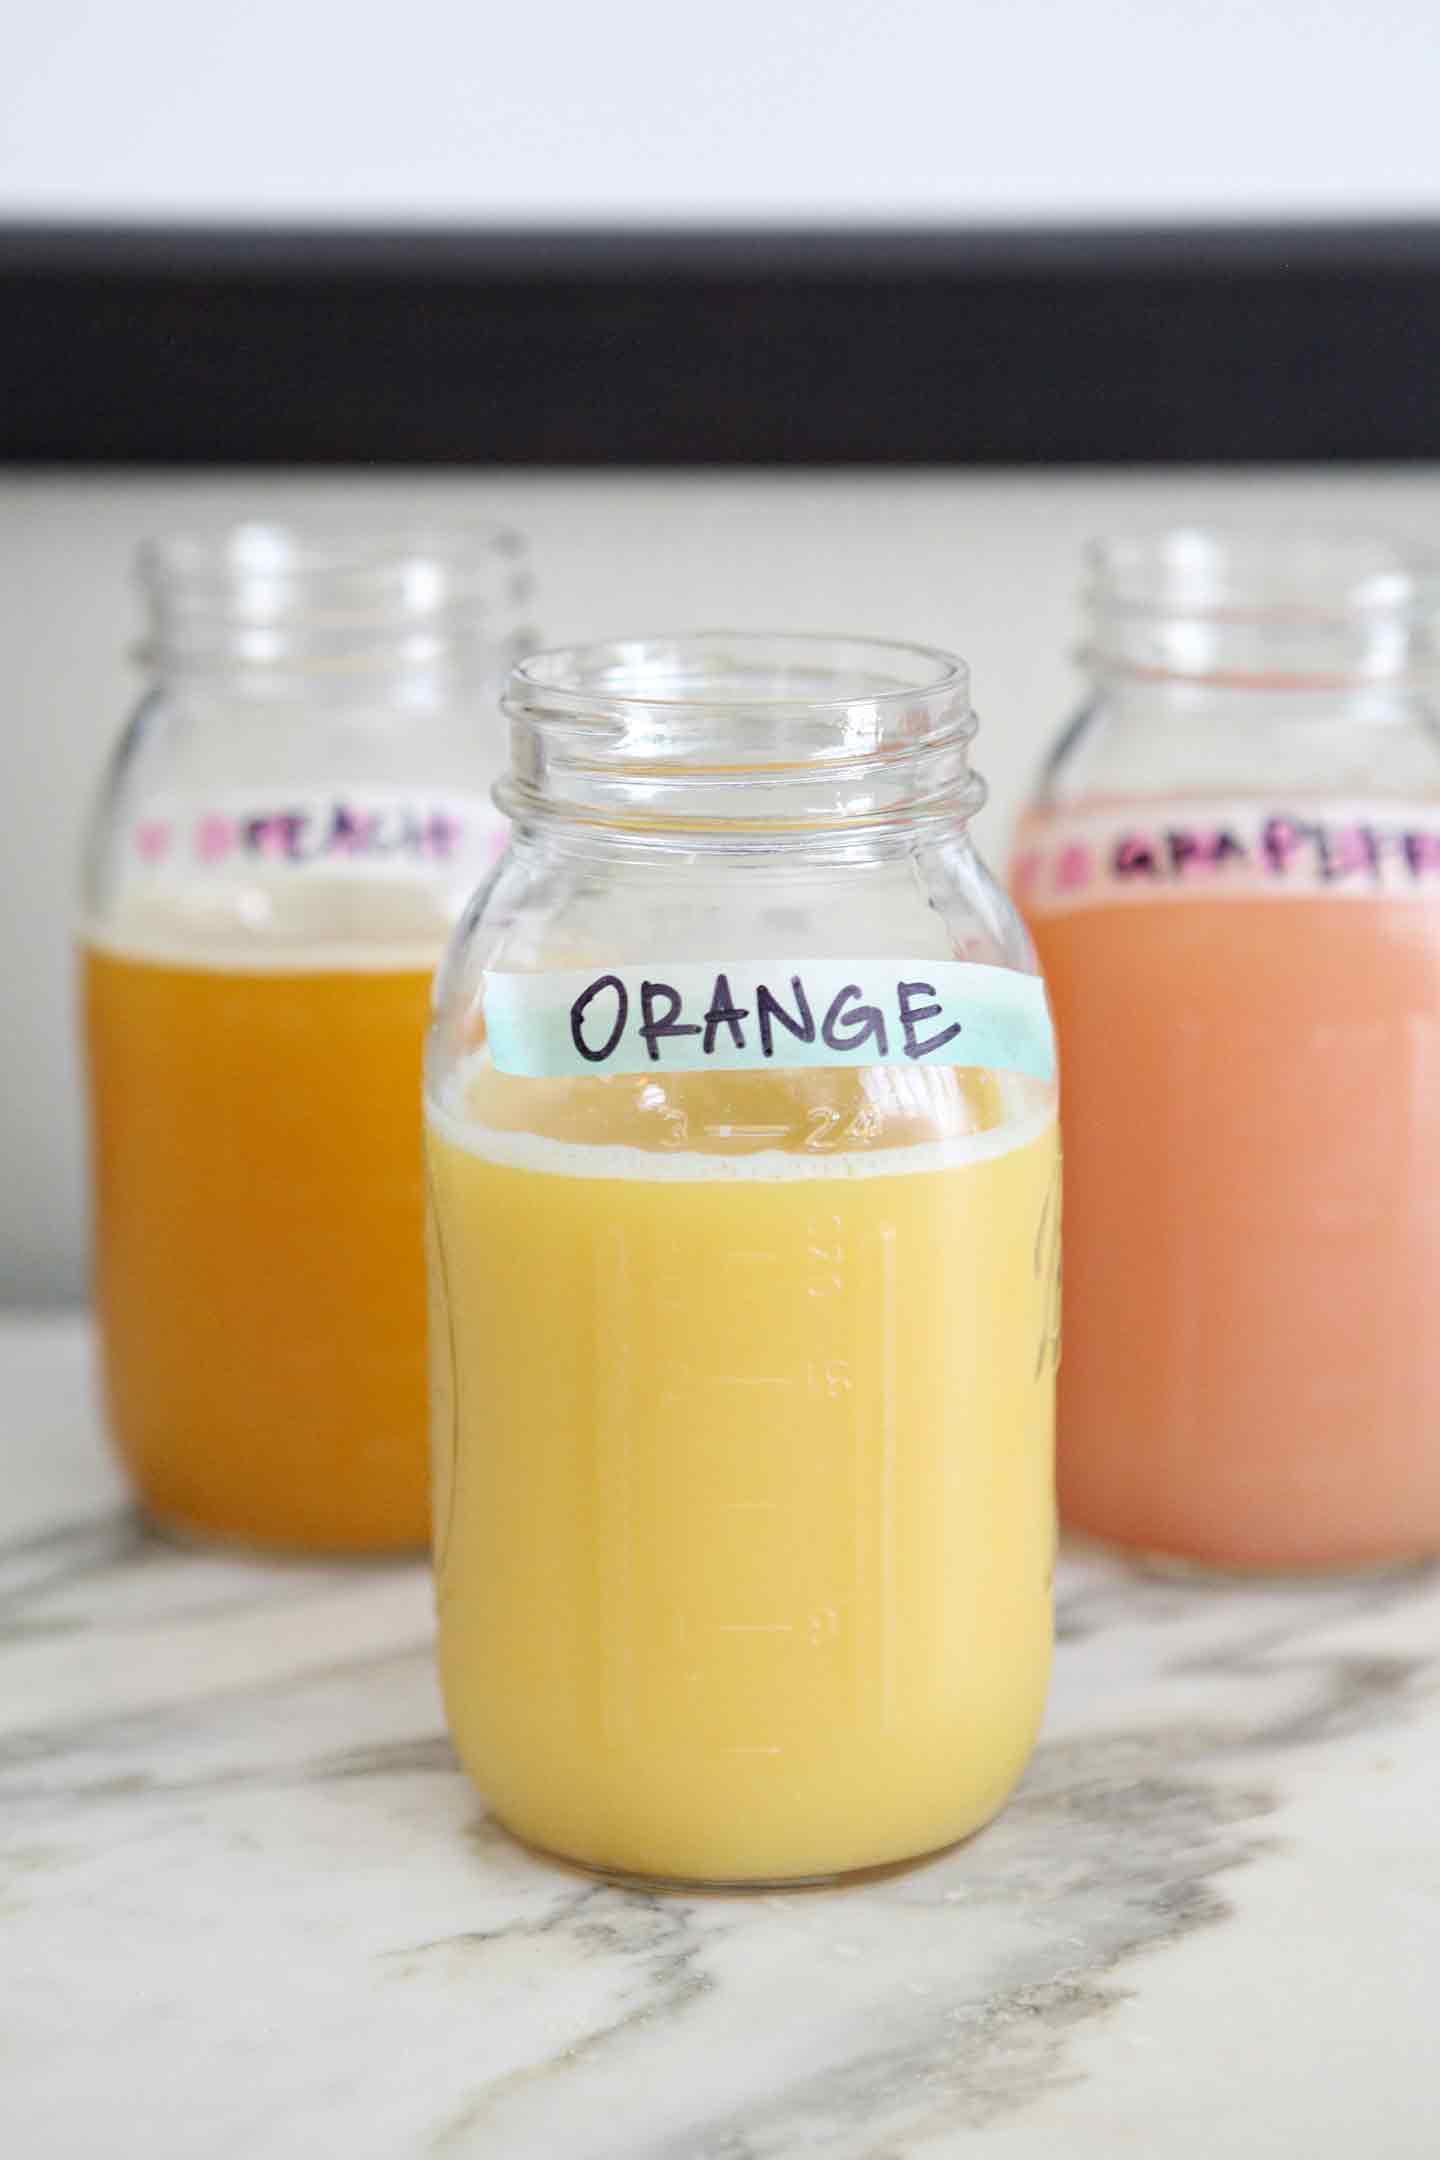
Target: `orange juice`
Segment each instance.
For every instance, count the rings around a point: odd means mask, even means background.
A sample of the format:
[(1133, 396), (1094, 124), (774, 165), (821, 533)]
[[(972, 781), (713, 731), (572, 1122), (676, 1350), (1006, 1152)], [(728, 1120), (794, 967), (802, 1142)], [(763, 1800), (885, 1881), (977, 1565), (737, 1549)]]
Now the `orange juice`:
[(1423, 900), (1345, 895), (1202, 898), (1035, 913), (1031, 925), (1051, 991), (1060, 1046), (1065, 1130), (1065, 1357), (1060, 1383), (1060, 1498), (1069, 1521), (1132, 1545), (1218, 1564), (1285, 1568), (1355, 1563), (1440, 1550), (1440, 1452), (1433, 1434), (1440, 1387), (1440, 910)]
[[(837, 1131), (864, 1132), (862, 1084), (886, 1085), (886, 1072), (672, 1076), (664, 1084), (688, 1139), (672, 1153), (640, 1138), (650, 1081), (502, 1082), (472, 1063), (428, 1112), (434, 1280), (436, 1523), (442, 1677), (450, 1725), (463, 1761), (504, 1822), (526, 1841), (608, 1872), (704, 1884), (827, 1877), (940, 1847), (976, 1829), (1001, 1805), (1021, 1771), (1040, 1719), (1049, 1664), (1057, 1154), (1049, 1092), (981, 1073), (955, 1074), (965, 1116), (949, 1138), (815, 1153), (777, 1140), (826, 1086)], [(504, 1089), (540, 1131), (502, 1129)]]
[(317, 882), (272, 942), (207, 922), (176, 899), (132, 903), (85, 946), (84, 988), (91, 1083), (98, 1299), (111, 1430), (149, 1512), (175, 1528), (281, 1547), (356, 1549), (417, 1546), (427, 1535), (422, 1169), (417, 1105), (431, 968), (444, 927), (426, 916), (435, 903), (406, 889)]

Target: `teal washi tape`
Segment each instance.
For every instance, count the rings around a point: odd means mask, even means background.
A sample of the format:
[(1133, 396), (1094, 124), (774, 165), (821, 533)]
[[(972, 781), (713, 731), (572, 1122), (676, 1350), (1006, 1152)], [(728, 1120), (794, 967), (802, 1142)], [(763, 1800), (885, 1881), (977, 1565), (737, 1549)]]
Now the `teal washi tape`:
[(483, 979), (484, 1018), (493, 1065), (503, 1074), (532, 1077), (914, 1064), (980, 1067), (1052, 1080), (1055, 1072), (1054, 1034), (1041, 978), (978, 962), (858, 957), (730, 964), (657, 962), (580, 971), (487, 972)]

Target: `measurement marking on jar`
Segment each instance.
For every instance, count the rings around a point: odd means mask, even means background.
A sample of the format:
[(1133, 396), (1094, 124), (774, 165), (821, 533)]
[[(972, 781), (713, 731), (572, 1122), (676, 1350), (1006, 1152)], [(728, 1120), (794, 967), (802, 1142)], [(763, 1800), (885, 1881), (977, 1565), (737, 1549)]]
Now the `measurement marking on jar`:
[(717, 1631), (727, 1633), (794, 1633), (794, 1628), (792, 1623), (717, 1623)]
[[(601, 1573), (610, 1624), (601, 1636), (601, 1724), (607, 1743), (623, 1742), (632, 1731), (636, 1715), (635, 1691), (631, 1683), (639, 1628), (636, 1593), (635, 1422), (631, 1413), (635, 1359), (626, 1319), (634, 1307), (632, 1252), (622, 1227), (612, 1226), (592, 1256), (594, 1294), (592, 1309), (597, 1432), (595, 1504), (607, 1531), (598, 1544), (607, 1557)], [(608, 1453), (613, 1457), (608, 1476), (600, 1474)]]
[(879, 1232), (881, 1286), (880, 1307), (881, 1332), (880, 1651), (880, 1710), (882, 1729), (894, 1723), (896, 1667), (896, 1498), (897, 1462), (896, 1403), (898, 1384), (898, 1302), (896, 1272), (896, 1238), (893, 1226), (887, 1226)]
[(721, 1374), (711, 1376), (711, 1385), (735, 1387), (793, 1387), (796, 1383), (793, 1375), (766, 1376), (760, 1375)]

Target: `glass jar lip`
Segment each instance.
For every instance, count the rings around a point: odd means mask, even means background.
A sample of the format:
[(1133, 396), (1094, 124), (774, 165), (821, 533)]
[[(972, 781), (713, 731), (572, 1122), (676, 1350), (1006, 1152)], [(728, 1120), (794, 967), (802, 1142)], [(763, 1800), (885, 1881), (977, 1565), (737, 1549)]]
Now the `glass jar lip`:
[(514, 820), (546, 819), (666, 840), (685, 833), (693, 843), (745, 848), (787, 838), (805, 846), (964, 821), (984, 798), (983, 784), (968, 766), (968, 747), (976, 731), (965, 664), (944, 650), (885, 639), (790, 632), (699, 630), (571, 645), (529, 655), (512, 671), (503, 705), (512, 723), (512, 764), (495, 798)]
[[(704, 714), (840, 713), (856, 707), (907, 706), (931, 700), (968, 700), (969, 670), (965, 662), (944, 649), (915, 642), (828, 632), (767, 632), (716, 628), (665, 632), (567, 644), (527, 655), (511, 670), (505, 702), (511, 713), (534, 716), (547, 710), (573, 718), (617, 718), (649, 711)], [(708, 656), (724, 663), (723, 675), (709, 683), (699, 665)], [(747, 665), (754, 682), (774, 685), (760, 693), (746, 684)], [(822, 671), (821, 657), (828, 652), (838, 664)], [(834, 687), (820, 687), (827, 673)]]
[(501, 522), (465, 521), (450, 525), (314, 524), (277, 519), (247, 519), (208, 529), (183, 529), (144, 540), (134, 557), (139, 582), (154, 598), (182, 604), (221, 604), (229, 613), (250, 598), (270, 608), (285, 594), (307, 600), (367, 599), (416, 612), (453, 604), (471, 587), (493, 578), (497, 564), (517, 564), (527, 552), (521, 532)]
[(1085, 548), (1090, 604), (1097, 613), (1227, 622), (1307, 626), (1428, 618), (1440, 613), (1440, 555), (1419, 541), (1358, 528), (1203, 524), (1140, 527), (1097, 538)]

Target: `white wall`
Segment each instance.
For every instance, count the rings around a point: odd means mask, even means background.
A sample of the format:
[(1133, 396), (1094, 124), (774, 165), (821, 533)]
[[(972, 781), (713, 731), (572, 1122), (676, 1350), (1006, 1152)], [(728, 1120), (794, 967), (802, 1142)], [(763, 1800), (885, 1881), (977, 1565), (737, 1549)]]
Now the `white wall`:
[(135, 685), (124, 657), (137, 623), (126, 581), (129, 556), (142, 534), (254, 510), (359, 519), (503, 515), (531, 532), (542, 584), (538, 617), (548, 638), (725, 622), (741, 627), (841, 628), (947, 644), (970, 658), (982, 724), (976, 759), (994, 789), (978, 832), (996, 861), (1026, 782), (1071, 697), (1076, 550), (1094, 531), (1173, 515), (1356, 523), (1440, 540), (1440, 470), (1411, 468), (1403, 473), (1252, 475), (747, 475), (266, 478), (262, 477), (11, 476), (0, 485), (0, 792), (6, 845), (0, 851), (0, 1301), (72, 1298), (83, 1286), (83, 1162), (72, 1030), (70, 930), (75, 856), (86, 794)]
[(1065, 0), (566, 0), (413, 0), (399, 9), (364, 0), (248, 0), (204, 7), (191, 0), (52, 0), (6, 10), (0, 215), (679, 219), (710, 216), (965, 219), (1440, 212), (1435, 0)]

